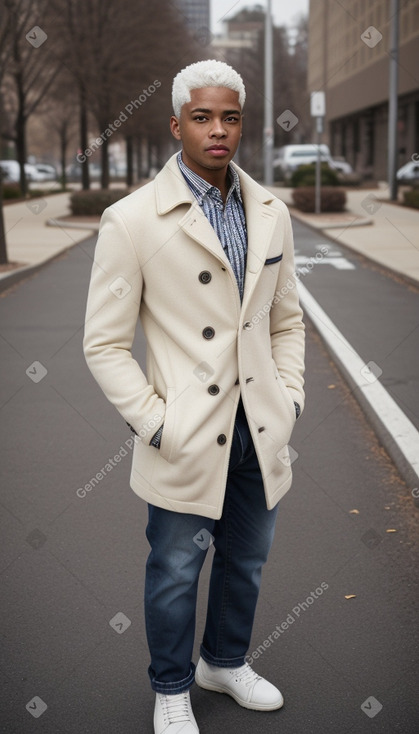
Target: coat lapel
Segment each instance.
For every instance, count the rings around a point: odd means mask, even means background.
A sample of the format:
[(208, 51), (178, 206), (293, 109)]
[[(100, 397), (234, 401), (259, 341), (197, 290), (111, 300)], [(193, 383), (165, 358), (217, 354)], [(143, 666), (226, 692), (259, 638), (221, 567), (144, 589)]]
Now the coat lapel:
[[(183, 204), (189, 205), (186, 212), (181, 208), (182, 215), (177, 223), (183, 232), (212, 253), (228, 267), (231, 267), (217, 236), (186, 183), (178, 166), (175, 153), (155, 178), (157, 214), (163, 215)], [(250, 298), (264, 264), (279, 212), (268, 204), (276, 198), (256, 182), (237, 166), (233, 163), (239, 175), (241, 191), (245, 209), (248, 243), (245, 284), (243, 304)]]
[(180, 217), (178, 224), (185, 234), (207, 249), (227, 266), (230, 267), (229, 261), (213, 228), (203, 213), (195, 198), (186, 183), (177, 163), (177, 153), (169, 159), (169, 160), (162, 170), (157, 175), (155, 181), (157, 213), (162, 216), (181, 204), (190, 204), (185, 213), (183, 206), (179, 211)]
[(236, 167), (240, 176), (240, 182), (245, 211), (247, 228), (248, 242), (243, 308), (245, 307), (251, 296), (264, 265), (278, 217), (278, 210), (268, 205), (276, 198), (271, 193), (256, 183), (246, 174)]

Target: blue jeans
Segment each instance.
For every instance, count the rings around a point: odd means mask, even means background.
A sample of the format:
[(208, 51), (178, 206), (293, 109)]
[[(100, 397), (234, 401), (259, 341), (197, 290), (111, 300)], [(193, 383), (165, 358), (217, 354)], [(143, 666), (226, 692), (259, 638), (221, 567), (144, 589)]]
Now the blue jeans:
[(244, 664), (250, 641), (260, 585), (262, 566), (266, 561), (273, 540), (278, 506), (267, 511), (261, 473), (243, 408), (240, 400), (235, 423), (222, 517), (216, 520), (197, 515), (171, 512), (149, 504), (149, 520), (146, 533), (151, 548), (146, 567), (145, 596), (145, 614), (147, 638), (151, 657), (149, 672), (152, 687), (156, 692), (176, 694), (189, 689), (194, 680), (195, 665), (191, 661), (194, 642), (197, 592), (199, 576), (208, 548), (213, 542), (215, 551), (212, 565), (205, 631), (201, 647), (201, 656), (210, 664), (223, 667), (238, 667)]

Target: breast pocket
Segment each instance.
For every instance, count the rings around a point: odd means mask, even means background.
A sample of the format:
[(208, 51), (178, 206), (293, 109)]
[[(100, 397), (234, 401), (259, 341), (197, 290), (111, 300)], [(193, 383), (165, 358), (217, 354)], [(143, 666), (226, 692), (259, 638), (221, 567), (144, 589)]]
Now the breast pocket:
[(282, 260), (283, 254), (281, 253), (282, 254), (274, 255), (274, 256), (267, 259), (265, 261), (264, 265), (271, 265), (279, 262)]

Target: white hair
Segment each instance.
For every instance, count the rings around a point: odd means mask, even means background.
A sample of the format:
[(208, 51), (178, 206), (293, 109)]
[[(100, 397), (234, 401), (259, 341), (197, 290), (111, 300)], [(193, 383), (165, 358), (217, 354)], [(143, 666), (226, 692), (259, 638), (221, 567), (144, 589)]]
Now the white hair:
[(215, 60), (204, 60), (189, 65), (180, 71), (175, 77), (173, 81), (172, 94), (172, 101), (174, 113), (176, 117), (180, 118), (181, 107), (191, 101), (191, 97), (190, 93), (192, 89), (199, 89), (209, 87), (225, 87), (238, 92), (240, 105), (242, 109), (245, 103), (246, 93), (242, 77), (230, 66), (223, 62)]

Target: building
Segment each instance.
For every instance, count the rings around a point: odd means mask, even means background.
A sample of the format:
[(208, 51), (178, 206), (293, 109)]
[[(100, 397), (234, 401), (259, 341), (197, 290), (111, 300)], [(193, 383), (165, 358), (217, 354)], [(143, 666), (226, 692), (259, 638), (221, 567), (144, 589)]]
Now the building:
[(185, 21), (185, 26), (194, 34), (210, 33), (210, 0), (175, 0), (174, 3), (184, 17)]
[[(309, 23), (308, 92), (324, 90), (326, 94), (326, 118), (325, 141), (329, 144), (334, 155), (344, 156), (354, 168), (365, 176), (380, 180), (387, 180), (388, 117), (391, 5), (390, 0), (310, 0)], [(399, 16), (398, 113), (398, 166), (402, 165), (419, 151), (419, 0), (400, 1)]]

